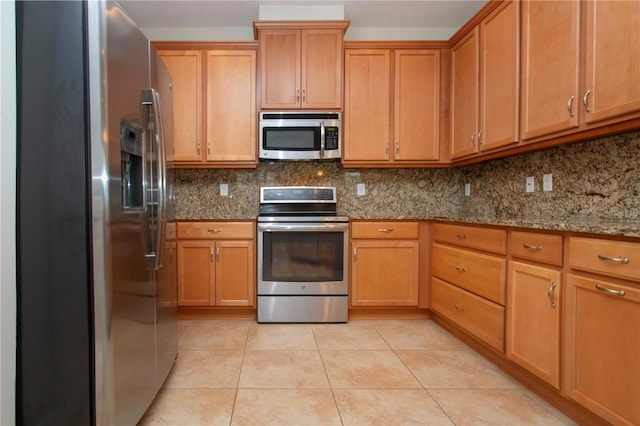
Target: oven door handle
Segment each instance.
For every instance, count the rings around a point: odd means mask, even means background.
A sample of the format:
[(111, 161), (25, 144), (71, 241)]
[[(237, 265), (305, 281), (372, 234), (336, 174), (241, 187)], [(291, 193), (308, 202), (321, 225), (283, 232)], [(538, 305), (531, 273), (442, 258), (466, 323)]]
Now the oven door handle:
[(348, 223), (276, 223), (264, 223), (262, 224), (258, 224), (258, 232), (324, 232), (347, 231), (349, 226)]

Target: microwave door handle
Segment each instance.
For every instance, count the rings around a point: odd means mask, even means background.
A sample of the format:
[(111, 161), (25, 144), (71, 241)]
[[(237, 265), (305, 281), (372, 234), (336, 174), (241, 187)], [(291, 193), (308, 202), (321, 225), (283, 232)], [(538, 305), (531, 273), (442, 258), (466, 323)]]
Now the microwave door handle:
[(324, 121), (321, 121), (320, 124), (321, 139), (320, 154), (320, 158), (324, 158), (324, 154), (326, 138)]

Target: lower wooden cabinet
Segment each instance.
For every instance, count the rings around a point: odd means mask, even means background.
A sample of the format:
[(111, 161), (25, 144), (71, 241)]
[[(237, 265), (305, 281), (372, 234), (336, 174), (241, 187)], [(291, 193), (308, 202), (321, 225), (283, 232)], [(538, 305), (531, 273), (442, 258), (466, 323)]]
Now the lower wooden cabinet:
[[(160, 308), (175, 308), (177, 305), (177, 249), (175, 240), (166, 242), (163, 263), (162, 267), (158, 270), (158, 303)], [(173, 231), (175, 236), (175, 228)]]
[(448, 283), (433, 276), (432, 283), (432, 309), (446, 318), (455, 323), (500, 352), (504, 351), (504, 307)]
[(568, 396), (613, 424), (640, 425), (640, 288), (572, 274), (568, 274), (565, 305), (564, 368), (564, 386)]
[(350, 296), (351, 306), (358, 307), (395, 307), (408, 306), (417, 307), (419, 302), (419, 226), (417, 222), (357, 222), (352, 224), (351, 261), (351, 287)]
[(506, 353), (508, 358), (535, 374), (556, 388), (560, 390), (560, 348), (561, 274), (560, 270), (511, 261), (508, 268), (506, 331)]
[[(253, 239), (255, 223), (231, 222), (225, 223), (201, 222), (178, 224), (177, 256), (178, 260), (178, 305), (184, 307), (190, 306), (195, 307), (253, 307), (255, 303), (255, 244)], [(191, 239), (183, 240), (184, 236)]]

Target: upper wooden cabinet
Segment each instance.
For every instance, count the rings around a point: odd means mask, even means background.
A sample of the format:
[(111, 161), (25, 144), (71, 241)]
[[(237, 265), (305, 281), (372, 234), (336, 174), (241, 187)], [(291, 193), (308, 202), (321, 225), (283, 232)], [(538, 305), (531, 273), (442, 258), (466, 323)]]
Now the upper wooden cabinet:
[(522, 2), (522, 75), (521, 138), (528, 140), (538, 140), (542, 138), (620, 121), (640, 115), (640, 40), (640, 3), (633, 1), (604, 1), (600, 0), (580, 2), (575, 0), (559, 2), (527, 1)]
[(345, 112), (343, 121), (344, 147), (343, 164), (350, 166), (408, 166), (432, 163), (440, 159), (440, 49), (373, 49), (347, 48), (345, 52)]
[(173, 147), (173, 161), (179, 161), (197, 162), (201, 161), (202, 129), (202, 110), (203, 64), (202, 60), (203, 52), (199, 50), (159, 50), (158, 54), (162, 57), (172, 77), (174, 142)]
[(344, 32), (348, 26), (349, 21), (322, 21), (312, 22), (267, 21), (253, 23), (260, 46), (261, 108), (266, 109), (319, 109), (342, 110), (343, 57), (342, 53)]
[(256, 108), (255, 104), (256, 94), (255, 90), (256, 72), (256, 52), (252, 50), (216, 50), (206, 52), (207, 61), (206, 134), (207, 149), (206, 160), (218, 162), (233, 162), (237, 161), (256, 162)]
[(613, 1), (595, 0), (582, 3), (586, 22), (585, 45), (585, 86), (581, 93), (586, 123), (592, 123), (640, 111), (640, 1)]
[[(255, 167), (257, 163), (256, 124), (257, 117), (256, 100), (256, 43), (196, 43), (163, 42), (155, 44), (172, 76), (173, 83), (174, 119), (174, 143), (173, 162), (176, 167)], [(189, 45), (193, 49), (185, 49)]]
[(451, 57), (451, 158), (454, 159), (510, 145), (518, 141), (519, 116), (518, 112), (519, 94), (519, 2), (505, 1), (494, 10), (452, 48)]

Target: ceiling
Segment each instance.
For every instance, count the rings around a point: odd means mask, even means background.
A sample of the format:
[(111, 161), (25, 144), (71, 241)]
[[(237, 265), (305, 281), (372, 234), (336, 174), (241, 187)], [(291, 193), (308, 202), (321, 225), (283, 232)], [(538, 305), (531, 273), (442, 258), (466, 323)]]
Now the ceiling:
[(119, 3), (126, 11), (138, 26), (145, 28), (162, 27), (242, 27), (251, 26), (252, 21), (259, 19), (259, 6), (316, 6), (321, 5), (344, 6), (344, 19), (351, 21), (351, 27), (410, 27), (433, 28), (459, 28), (475, 14), (488, 1), (484, 0), (411, 0), (407, 1), (381, 0), (368, 1), (360, 0), (239, 0), (232, 1), (225, 0), (120, 0)]

